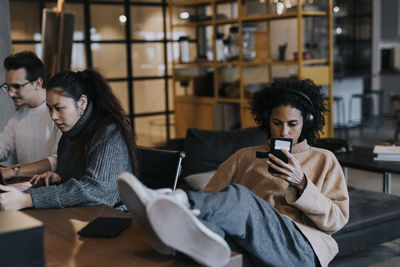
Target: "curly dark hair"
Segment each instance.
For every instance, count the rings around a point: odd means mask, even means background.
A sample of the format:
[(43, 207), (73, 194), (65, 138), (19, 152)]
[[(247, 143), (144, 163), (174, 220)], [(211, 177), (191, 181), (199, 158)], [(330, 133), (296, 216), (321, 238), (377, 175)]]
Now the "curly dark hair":
[[(312, 114), (313, 116), (312, 125), (303, 128), (300, 136), (299, 141), (306, 139), (309, 144), (314, 144), (320, 136), (320, 135), (325, 124), (325, 115), (328, 110), (326, 107), (324, 99), (326, 98), (322, 91), (320, 86), (316, 85), (312, 80), (308, 79), (304, 80), (283, 80), (274, 82), (260, 91), (254, 94), (253, 98), (250, 101), (251, 111), (255, 121), (261, 129), (265, 131), (270, 137), (270, 129), (269, 118), (273, 109), (279, 106), (290, 106), (299, 110), (300, 110), (303, 117), (307, 114)], [(305, 97), (300, 94), (295, 94), (286, 89), (297, 90), (309, 97), (312, 103), (312, 107)]]

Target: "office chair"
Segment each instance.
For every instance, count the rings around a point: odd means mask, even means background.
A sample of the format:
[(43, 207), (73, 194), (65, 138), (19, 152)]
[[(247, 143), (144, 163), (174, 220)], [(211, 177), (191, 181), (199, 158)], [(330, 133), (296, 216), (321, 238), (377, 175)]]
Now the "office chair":
[(141, 182), (148, 187), (153, 189), (162, 188), (170, 188), (175, 190), (178, 182), (179, 177), (181, 173), (182, 161), (185, 157), (185, 153), (180, 151), (165, 150), (143, 147), (137, 147), (138, 169), (138, 177)]

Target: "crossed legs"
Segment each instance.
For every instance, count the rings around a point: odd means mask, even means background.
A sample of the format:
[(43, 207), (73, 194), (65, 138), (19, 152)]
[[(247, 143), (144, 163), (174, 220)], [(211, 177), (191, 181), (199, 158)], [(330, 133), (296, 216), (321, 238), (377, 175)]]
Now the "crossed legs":
[(199, 220), (210, 229), (224, 238), (233, 250), (243, 255), (244, 266), (315, 266), (315, 258), (314, 253), (309, 243), (302, 234), (288, 217), (282, 215), (266, 201), (260, 198), (243, 186), (236, 184), (231, 184), (227, 188), (220, 192), (216, 193), (192, 192), (192, 191), (187, 192), (192, 208), (200, 210)]
[[(133, 175), (126, 175), (121, 175), (118, 182), (121, 198), (131, 211), (134, 217), (142, 217), (138, 220), (154, 248), (160, 252), (160, 243), (164, 252), (168, 248), (182, 252), (202, 264), (210, 266), (223, 266), (229, 259), (231, 249), (242, 254), (244, 266), (315, 266), (314, 253), (308, 242), (290, 219), (282, 215), (266, 201), (258, 197), (245, 187), (235, 184), (230, 185), (223, 191), (216, 193), (208, 193), (187, 191), (187, 198), (181, 196), (184, 191), (172, 192), (159, 192), (144, 187)], [(143, 209), (137, 209), (139, 199), (140, 207), (145, 208), (146, 212), (137, 213)], [(198, 216), (194, 215), (193, 209), (201, 211)], [(120, 187), (130, 186), (129, 191)], [(140, 199), (131, 195), (143, 195)], [(168, 250), (166, 254), (172, 254)], [(148, 194), (144, 198), (143, 194)]]

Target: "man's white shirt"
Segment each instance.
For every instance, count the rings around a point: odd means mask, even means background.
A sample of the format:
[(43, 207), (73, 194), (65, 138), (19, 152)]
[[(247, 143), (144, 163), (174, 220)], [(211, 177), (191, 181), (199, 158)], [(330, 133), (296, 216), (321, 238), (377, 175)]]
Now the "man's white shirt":
[(34, 108), (24, 107), (17, 111), (11, 118), (6, 125), (4, 130), (0, 135), (0, 161), (4, 161), (8, 159), (8, 157), (14, 153), (16, 157), (16, 163), (23, 164), (31, 163), (37, 161), (48, 158), (53, 172), (56, 168), (57, 162), (57, 145), (62, 133), (55, 125), (51, 119), (45, 102), (39, 106)]

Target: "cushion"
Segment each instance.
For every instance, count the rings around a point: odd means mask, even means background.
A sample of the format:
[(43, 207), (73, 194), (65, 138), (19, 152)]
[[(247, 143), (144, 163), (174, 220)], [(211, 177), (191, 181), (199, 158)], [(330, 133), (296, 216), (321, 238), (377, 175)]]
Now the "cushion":
[(400, 237), (400, 197), (373, 191), (349, 188), (350, 208), (350, 215), (349, 222), (339, 231), (333, 235), (334, 239), (338, 242), (339, 248), (339, 255), (345, 255), (363, 250), (365, 248), (395, 239)]
[(257, 127), (244, 129), (224, 131), (201, 130), (197, 129), (188, 129), (185, 140), (184, 145), (186, 156), (182, 171), (182, 178), (192, 174), (206, 172), (217, 169), (219, 165), (239, 149), (246, 147), (264, 144), (266, 143), (266, 136), (264, 132)]
[(189, 175), (184, 178), (185, 182), (189, 185), (190, 189), (198, 191), (202, 190), (208, 183), (211, 179), (213, 175), (214, 175), (216, 171), (214, 170), (212, 171), (194, 174)]

